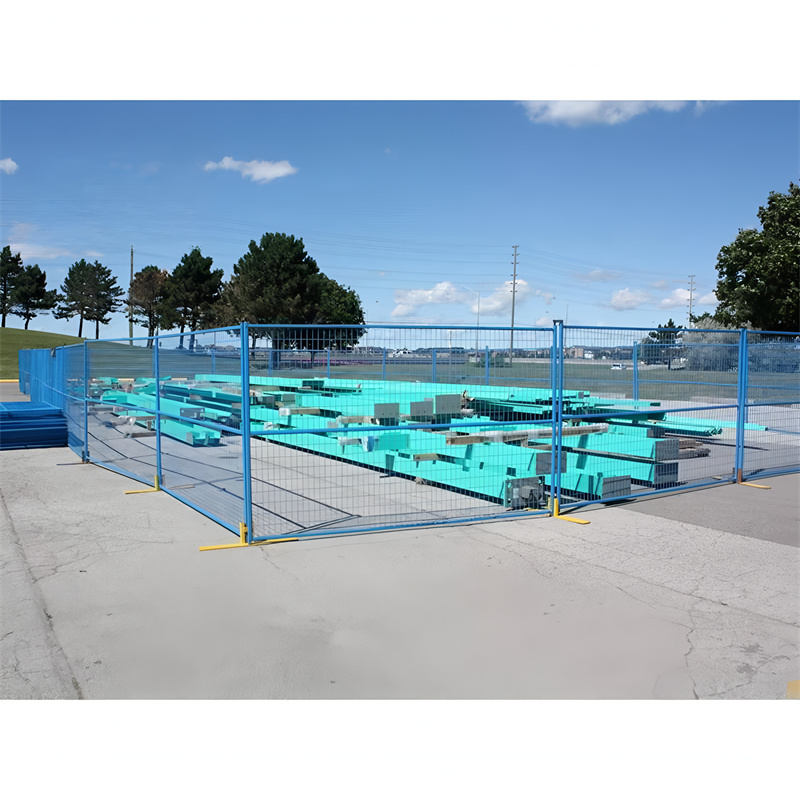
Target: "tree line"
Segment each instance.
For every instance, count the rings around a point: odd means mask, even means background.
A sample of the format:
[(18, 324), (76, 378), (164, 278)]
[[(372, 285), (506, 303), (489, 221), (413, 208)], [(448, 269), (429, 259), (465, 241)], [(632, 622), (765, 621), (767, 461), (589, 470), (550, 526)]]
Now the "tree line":
[[(194, 247), (171, 272), (151, 264), (134, 274), (127, 297), (108, 267), (82, 259), (72, 264), (59, 290), (46, 289), (46, 274), (37, 266), (25, 267), (19, 254), (13, 256), (9, 246), (3, 248), (0, 269), (0, 306), (3, 328), (9, 313), (24, 318), (26, 327), (39, 313), (50, 310), (57, 319), (79, 318), (78, 336), (82, 336), (84, 322), (95, 322), (95, 337), (99, 339), (99, 326), (109, 323), (111, 314), (123, 309), (153, 337), (159, 332), (175, 330), (181, 333), (180, 347), (186, 333), (190, 350), (194, 348), (194, 332), (213, 327), (227, 327), (245, 321), (258, 325), (275, 324), (275, 330), (259, 329), (252, 330), (253, 346), (261, 336), (273, 339), (273, 346), (319, 348), (354, 344), (363, 333), (364, 316), (358, 293), (325, 275), (305, 249), (302, 239), (281, 233), (264, 233), (259, 242), (251, 241), (246, 252), (233, 267), (231, 280), (223, 281), (223, 269), (213, 269), (213, 259)], [(287, 333), (286, 325), (325, 325), (348, 326), (344, 328)]]
[[(212, 258), (204, 256), (198, 246), (185, 255), (171, 273), (152, 264), (135, 274), (127, 297), (108, 268), (96, 261), (90, 263), (82, 259), (72, 265), (59, 291), (46, 289), (46, 274), (36, 265), (25, 267), (19, 253), (13, 255), (9, 246), (3, 248), (0, 263), (0, 309), (3, 328), (9, 313), (25, 320), (25, 328), (41, 312), (51, 311), (59, 319), (79, 317), (78, 336), (82, 336), (84, 321), (95, 323), (95, 336), (99, 339), (99, 326), (109, 322), (111, 314), (124, 308), (152, 337), (156, 332), (177, 329), (183, 334), (189, 332), (189, 347), (193, 347), (193, 332), (204, 328), (233, 326), (243, 321), (263, 325), (275, 324), (275, 330), (253, 330), (253, 346), (259, 337), (271, 337), (274, 346), (297, 346), (312, 349), (356, 343), (363, 330), (364, 314), (358, 294), (322, 273), (314, 259), (306, 252), (302, 239), (282, 233), (264, 233), (259, 242), (251, 241), (246, 252), (233, 267), (232, 277), (225, 283), (222, 269), (212, 269)], [(721, 247), (716, 264), (718, 278), (715, 293), (719, 304), (714, 314), (692, 319), (693, 324), (723, 327), (745, 327), (765, 331), (797, 331), (800, 326), (800, 187), (792, 182), (787, 193), (770, 192), (767, 204), (757, 210), (762, 229), (741, 229), (732, 244)], [(644, 340), (654, 354), (668, 342), (675, 324), (672, 320)], [(344, 325), (350, 328), (290, 334), (284, 326), (289, 325)]]

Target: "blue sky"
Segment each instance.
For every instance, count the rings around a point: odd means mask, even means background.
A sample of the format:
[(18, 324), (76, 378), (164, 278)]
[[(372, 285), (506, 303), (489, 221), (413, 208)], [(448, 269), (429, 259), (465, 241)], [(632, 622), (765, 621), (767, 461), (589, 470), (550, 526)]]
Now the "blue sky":
[[(317, 2), (225, 3), (142, 2), (134, 15), (115, 4), (76, 0), (68, 4), (7, 0), (3, 21), (14, 33), (0, 50), (0, 242), (46, 270), (50, 287), (60, 286), (71, 263), (81, 258), (102, 261), (127, 286), (132, 245), (136, 271), (151, 264), (170, 270), (196, 245), (229, 275), (251, 239), (276, 231), (300, 236), (324, 272), (358, 292), (370, 323), (476, 323), (509, 325), (513, 245), (518, 245), (517, 325), (549, 325), (554, 318), (582, 325), (645, 326), (686, 319), (691, 274), (696, 312), (713, 311), (716, 255), (743, 227), (757, 226), (757, 211), (772, 190), (783, 191), (800, 178), (800, 97), (794, 32), (800, 24), (800, 6), (778, 0), (640, 4), (626, 0), (543, 2)], [(78, 320), (58, 321), (44, 314), (30, 326), (75, 334)], [(128, 334), (122, 312), (101, 333), (108, 337)]]
[[(80, 258), (102, 261), (126, 287), (133, 245), (135, 270), (151, 264), (171, 270), (195, 244), (228, 274), (251, 240), (274, 230), (299, 236), (325, 273), (358, 291), (370, 322), (474, 323), (479, 309), (483, 324), (509, 324), (513, 245), (519, 245), (516, 324), (549, 325), (555, 317), (584, 325), (636, 326), (686, 320), (690, 275), (694, 275), (696, 311), (714, 310), (715, 255), (742, 227), (757, 226), (756, 212), (771, 190), (785, 191), (798, 177), (799, 104), (795, 102), (660, 103), (468, 101), (112, 102), (30, 101), (1, 103), (2, 241), (47, 272), (50, 287), (60, 285), (71, 263)], [(31, 327), (75, 333), (78, 321), (57, 321), (48, 315), (37, 318)], [(118, 313), (102, 335), (119, 337), (127, 332), (125, 317)]]

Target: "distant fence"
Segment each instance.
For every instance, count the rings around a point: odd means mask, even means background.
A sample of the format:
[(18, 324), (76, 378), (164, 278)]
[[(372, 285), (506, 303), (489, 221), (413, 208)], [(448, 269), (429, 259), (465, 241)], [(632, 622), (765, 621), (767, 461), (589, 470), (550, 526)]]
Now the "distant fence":
[(48, 350), (20, 350), (20, 389), (34, 400), (59, 406), (68, 418), (69, 446), (81, 457), (162, 489), (250, 542), (539, 514), (560, 514), (561, 510), (800, 470), (800, 334), (702, 330), (675, 331), (567, 326), (558, 322), (547, 328), (516, 327), (510, 328), (419, 326), (249, 326), (112, 341), (102, 340)]

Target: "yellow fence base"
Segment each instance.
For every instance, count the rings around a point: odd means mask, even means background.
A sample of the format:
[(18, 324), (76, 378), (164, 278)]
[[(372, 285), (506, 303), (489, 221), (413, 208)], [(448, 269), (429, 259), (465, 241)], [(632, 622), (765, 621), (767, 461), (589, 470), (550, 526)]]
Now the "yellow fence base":
[(161, 491), (160, 486), (159, 478), (156, 474), (154, 477), (154, 488), (139, 490), (127, 490), (123, 493), (130, 494), (147, 493)]
[(561, 515), (559, 511), (559, 505), (558, 500), (553, 499), (552, 504), (553, 518), (577, 524), (590, 524), (591, 521), (567, 515)]

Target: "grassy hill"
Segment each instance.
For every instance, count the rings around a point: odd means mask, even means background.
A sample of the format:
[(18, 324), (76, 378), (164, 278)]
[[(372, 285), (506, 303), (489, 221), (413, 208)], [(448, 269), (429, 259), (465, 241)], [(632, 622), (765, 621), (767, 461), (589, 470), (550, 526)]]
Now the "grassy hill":
[(10, 328), (0, 328), (0, 379), (16, 379), (18, 375), (18, 350), (25, 349), (51, 348), (58, 346), (81, 343), (84, 339), (67, 335), (25, 330)]

